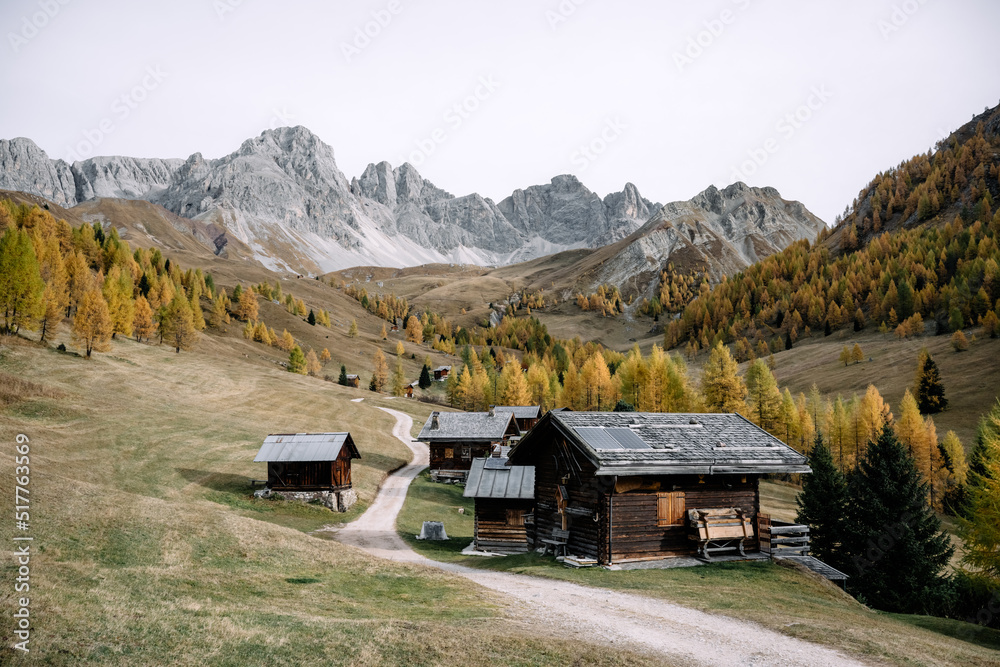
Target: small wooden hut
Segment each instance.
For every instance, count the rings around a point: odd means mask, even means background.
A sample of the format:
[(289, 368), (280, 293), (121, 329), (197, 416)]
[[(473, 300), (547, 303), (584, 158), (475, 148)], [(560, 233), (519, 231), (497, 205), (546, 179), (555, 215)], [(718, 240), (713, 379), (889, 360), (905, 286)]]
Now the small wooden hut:
[(350, 434), (346, 432), (326, 433), (271, 434), (266, 438), (254, 461), (267, 463), (267, 488), (278, 491), (339, 491), (351, 488), (351, 459), (360, 459), (360, 454)]
[(533, 519), (535, 476), (533, 466), (508, 466), (505, 457), (495, 456), (473, 460), (463, 495), (475, 499), (475, 516), (474, 539), (476, 550), (505, 554), (524, 553), (534, 546), (534, 526)]
[(535, 513), (537, 540), (564, 538), (570, 554), (593, 558), (606, 565), (631, 561), (695, 555), (699, 546), (688, 523), (688, 510), (731, 509), (755, 523), (759, 507), (759, 480), (762, 475), (772, 473), (809, 473), (806, 457), (737, 414), (622, 413), (554, 411), (548, 413), (508, 454), (511, 465), (535, 467)]
[(352, 386), (356, 388), (360, 388), (360, 376), (356, 374), (348, 374), (346, 375), (348, 386)]
[(512, 412), (440, 412), (434, 411), (416, 439), (428, 443), (430, 450), (430, 470), (435, 471), (468, 471), (474, 459), (490, 456), (495, 445), (506, 445), (510, 438), (518, 436), (519, 432)]
[(442, 381), (446, 380), (451, 370), (451, 366), (440, 366), (432, 370), (434, 381)]

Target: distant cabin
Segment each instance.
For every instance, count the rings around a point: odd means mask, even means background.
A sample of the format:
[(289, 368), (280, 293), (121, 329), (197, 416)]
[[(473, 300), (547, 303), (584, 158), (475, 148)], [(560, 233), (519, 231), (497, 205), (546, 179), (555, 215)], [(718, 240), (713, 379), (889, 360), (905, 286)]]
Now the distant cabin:
[(688, 510), (734, 509), (754, 523), (760, 506), (759, 481), (762, 475), (773, 473), (811, 473), (804, 456), (737, 414), (620, 413), (556, 411), (547, 413), (530, 432), (510, 450), (508, 462), (513, 466), (535, 467), (535, 526), (538, 540), (566, 539), (568, 553), (593, 558), (603, 565), (697, 554), (698, 542), (689, 538)]
[(352, 386), (356, 388), (360, 387), (360, 376), (355, 374), (348, 374), (346, 375), (348, 386)]
[(430, 451), (430, 470), (435, 471), (468, 471), (474, 459), (490, 456), (495, 446), (506, 444), (510, 438), (518, 436), (519, 432), (512, 412), (468, 412), (444, 413), (434, 411), (422, 429), (417, 440), (428, 443)]
[(414, 398), (414, 390), (418, 383), (414, 382), (406, 386), (405, 391), (405, 398)]
[(534, 505), (535, 475), (534, 468), (530, 466), (508, 466), (505, 458), (500, 455), (487, 458), (473, 460), (463, 495), (474, 499), (475, 507), (474, 542), (477, 550), (503, 554), (525, 553), (534, 547), (534, 526), (532, 514)]
[(432, 370), (434, 381), (444, 381), (448, 376), (451, 370), (451, 366), (440, 366)]
[(337, 491), (351, 488), (351, 459), (360, 459), (360, 454), (350, 434), (346, 432), (326, 433), (271, 434), (266, 438), (254, 461), (267, 463), (267, 487), (277, 491)]
[(537, 423), (541, 416), (541, 406), (537, 405), (533, 406), (498, 406), (493, 407), (498, 412), (512, 412), (516, 422), (521, 433), (524, 434), (529, 430)]

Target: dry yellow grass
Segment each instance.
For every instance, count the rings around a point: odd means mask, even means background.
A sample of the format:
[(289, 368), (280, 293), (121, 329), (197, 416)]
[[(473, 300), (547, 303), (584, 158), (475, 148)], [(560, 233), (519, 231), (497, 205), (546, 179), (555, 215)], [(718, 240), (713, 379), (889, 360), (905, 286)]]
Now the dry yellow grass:
[[(394, 420), (375, 405), (391, 405), (426, 418), (429, 408), (411, 401), (393, 400), (282, 371), (272, 364), (247, 362), (232, 339), (204, 337), (195, 352), (176, 355), (168, 349), (123, 341), (90, 360), (31, 345), (0, 346), (0, 370), (5, 377), (32, 378), (31, 393), (0, 411), (0, 441), (11, 447), (0, 455), (0, 478), (13, 477), (13, 438), (20, 432), (31, 438), (31, 533), (36, 551), (31, 562), (32, 652), (26, 657), (11, 651), (12, 620), (0, 621), (0, 663), (241, 665), (356, 664), (466, 664), (470, 661), (512, 664), (645, 664), (647, 660), (628, 651), (554, 639), (522, 626), (499, 624), (506, 614), (495, 598), (437, 571), (381, 562), (353, 549), (304, 532), (346, 518), (318, 507), (250, 499), (249, 477), (263, 477), (263, 465), (251, 461), (266, 433), (285, 431), (351, 430), (363, 455), (354, 465), (354, 481), (363, 505), (370, 501), (386, 471), (409, 459), (407, 449), (390, 435)], [(0, 580), (10, 583), (15, 573), (9, 552), (0, 567)], [(12, 609), (12, 586), (0, 586), (0, 609)], [(5, 484), (0, 496), (9, 508), (13, 503), (12, 490)]]

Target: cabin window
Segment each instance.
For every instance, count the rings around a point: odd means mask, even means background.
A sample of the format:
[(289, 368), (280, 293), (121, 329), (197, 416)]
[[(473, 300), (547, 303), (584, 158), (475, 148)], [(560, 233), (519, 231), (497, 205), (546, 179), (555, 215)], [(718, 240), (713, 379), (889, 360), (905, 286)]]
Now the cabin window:
[(446, 459), (450, 459), (454, 458), (454, 449), (452, 448), (445, 448), (444, 451), (444, 458)]
[(660, 527), (679, 526), (684, 524), (684, 519), (686, 511), (685, 492), (662, 492), (657, 494), (657, 525)]
[(461, 449), (462, 460), (471, 460), (471, 448), (468, 446), (463, 446)]
[(524, 526), (524, 509), (506, 509), (506, 522), (508, 526)]

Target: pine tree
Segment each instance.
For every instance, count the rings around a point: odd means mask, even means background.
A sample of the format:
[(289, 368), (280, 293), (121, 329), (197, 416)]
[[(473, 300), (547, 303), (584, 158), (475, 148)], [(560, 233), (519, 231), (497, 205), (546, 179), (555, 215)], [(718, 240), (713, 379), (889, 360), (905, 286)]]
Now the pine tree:
[(86, 357), (90, 358), (93, 351), (103, 352), (111, 349), (110, 343), (112, 331), (112, 326), (107, 304), (99, 290), (91, 289), (84, 294), (78, 307), (73, 323), (72, 338), (75, 346), (84, 350)]
[(942, 574), (953, 552), (949, 537), (941, 530), (940, 521), (927, 505), (927, 486), (922, 481), (913, 459), (887, 426), (869, 446), (857, 469), (850, 475), (848, 501), (844, 525), (843, 552), (851, 558), (847, 568), (849, 588), (869, 605), (885, 611), (901, 613), (933, 613), (937, 611), (948, 582)]
[(531, 404), (532, 397), (520, 363), (515, 360), (507, 363), (503, 368), (501, 381), (503, 386), (503, 391), (497, 399), (498, 404), (510, 406), (521, 406)]
[(256, 294), (250, 289), (243, 290), (239, 284), (237, 287), (240, 291), (238, 298), (234, 290), (234, 298), (237, 298), (237, 306), (236, 313), (237, 317), (246, 320), (257, 320), (259, 317), (259, 307)]
[(294, 345), (291, 349), (289, 355), (289, 359), (287, 369), (290, 372), (305, 375), (306, 373), (306, 358), (301, 349), (298, 345)]
[(782, 399), (776, 380), (763, 359), (757, 359), (751, 364), (746, 373), (745, 382), (747, 393), (747, 401), (752, 419), (760, 427), (772, 433), (777, 433), (780, 420), (782, 404)]
[(796, 498), (798, 511), (795, 522), (810, 525), (810, 551), (820, 559), (839, 569), (846, 565), (845, 556), (841, 547), (848, 496), (847, 482), (845, 477), (836, 467), (830, 450), (818, 433), (808, 458), (812, 473), (804, 476), (802, 492)]
[(338, 384), (342, 386), (349, 386), (349, 382), (346, 371), (346, 366), (342, 364), (340, 369), (340, 373), (338, 379)]
[(151, 336), (155, 333), (155, 324), (151, 307), (147, 299), (140, 294), (135, 301), (133, 324), (132, 329), (137, 341), (141, 342), (144, 338), (148, 341)]
[(738, 365), (727, 348), (720, 341), (712, 350), (707, 363), (704, 368), (702, 384), (708, 411), (726, 413), (739, 412), (743, 406), (747, 391), (743, 381), (737, 373)]
[(291, 351), (295, 345), (294, 337), (286, 330), (283, 330), (282, 334), (278, 338), (276, 343), (277, 347), (283, 351)]
[(112, 323), (112, 339), (120, 333), (125, 336), (130, 336), (132, 332), (132, 325), (134, 317), (134, 303), (132, 299), (133, 288), (131, 277), (121, 270), (119, 266), (115, 265), (110, 268), (103, 284), (102, 292), (108, 307)]
[(314, 310), (310, 309), (308, 314), (307, 321), (309, 325), (315, 326), (317, 319)]
[(349, 337), (353, 338), (358, 335), (358, 328), (357, 324), (356, 319), (352, 319), (350, 324), (348, 333)]
[(432, 383), (429, 366), (425, 363), (422, 367), (422, 369), (419, 377), (418, 384), (421, 389), (426, 389), (430, 387)]
[(965, 492), (964, 517), (961, 521), (960, 534), (966, 546), (963, 562), (977, 572), (991, 579), (993, 585), (1000, 585), (1000, 495), (1000, 401), (981, 419), (969, 472), (969, 482)]
[(406, 339), (411, 342), (418, 344), (423, 341), (423, 330), (424, 328), (420, 320), (411, 315), (408, 319), (405, 327), (406, 333)]
[(0, 239), (0, 307), (4, 314), (4, 332), (15, 333), (21, 328), (32, 330), (43, 315), (45, 306), (43, 300), (45, 287), (33, 245), (27, 232), (10, 227)]
[(851, 361), (856, 364), (864, 361), (864, 354), (860, 346), (856, 342), (851, 351)]
[(916, 378), (916, 401), (921, 414), (933, 414), (938, 413), (946, 409), (948, 405), (944, 388), (941, 382), (937, 367), (928, 351), (922, 350), (918, 360), (918, 368)]
[(305, 357), (306, 370), (307, 374), (311, 376), (317, 377), (322, 370), (322, 366), (314, 350), (311, 347)]
[(399, 397), (405, 394), (406, 381), (405, 378), (404, 369), (401, 356), (397, 355), (392, 376), (393, 395)]
[(189, 350), (193, 345), (197, 335), (194, 325), (192, 312), (189, 301), (179, 291), (167, 307), (161, 327), (164, 336), (175, 349), (176, 354), (183, 350)]
[(386, 388), (389, 378), (389, 370), (385, 356), (381, 349), (376, 348), (373, 357), (373, 376), (376, 391), (381, 392)]

